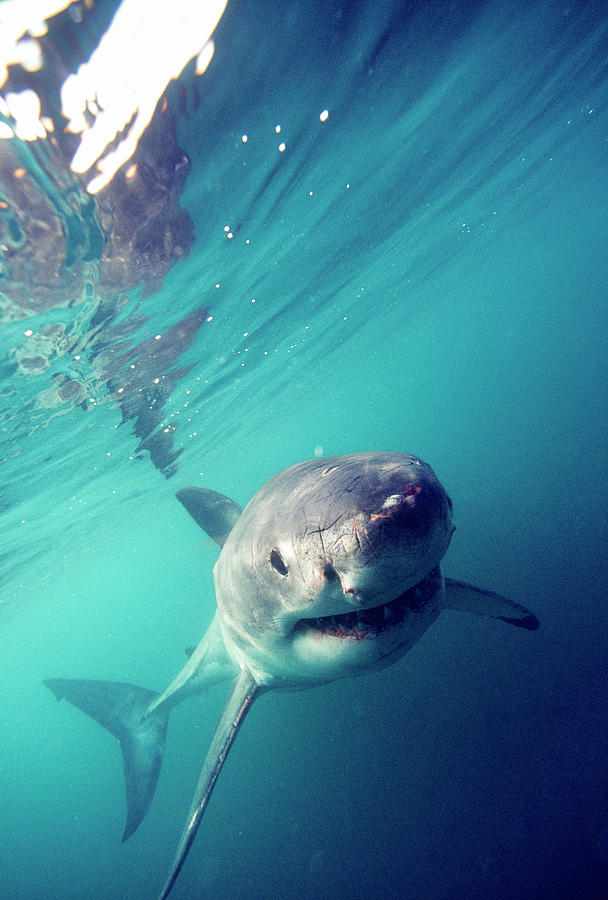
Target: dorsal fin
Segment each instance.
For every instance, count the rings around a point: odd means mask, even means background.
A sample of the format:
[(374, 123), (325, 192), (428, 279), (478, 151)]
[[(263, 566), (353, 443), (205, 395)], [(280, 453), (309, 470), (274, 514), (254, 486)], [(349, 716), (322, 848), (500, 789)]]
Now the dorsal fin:
[(176, 493), (176, 497), (202, 529), (217, 543), (222, 546), (235, 523), (242, 513), (242, 508), (234, 501), (222, 494), (212, 490), (200, 487), (183, 488)]

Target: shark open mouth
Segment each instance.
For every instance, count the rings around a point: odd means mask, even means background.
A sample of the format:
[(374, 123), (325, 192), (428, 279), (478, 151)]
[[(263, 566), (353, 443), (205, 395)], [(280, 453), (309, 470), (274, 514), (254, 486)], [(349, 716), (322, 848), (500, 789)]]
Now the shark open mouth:
[(338, 638), (359, 640), (376, 636), (402, 623), (408, 610), (416, 610), (425, 605), (433, 594), (434, 590), (429, 591), (429, 575), (393, 600), (380, 606), (339, 614), (321, 617), (300, 619), (295, 626), (296, 631), (311, 630)]

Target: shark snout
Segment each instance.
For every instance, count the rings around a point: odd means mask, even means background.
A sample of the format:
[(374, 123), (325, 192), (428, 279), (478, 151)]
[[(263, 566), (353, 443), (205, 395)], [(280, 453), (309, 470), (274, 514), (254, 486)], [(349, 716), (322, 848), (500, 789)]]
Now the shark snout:
[(422, 490), (422, 486), (417, 483), (411, 482), (404, 485), (399, 491), (388, 496), (377, 513), (372, 513), (371, 518), (372, 522), (377, 518), (383, 518), (390, 517), (396, 511), (400, 509), (410, 509), (415, 507), (417, 499)]

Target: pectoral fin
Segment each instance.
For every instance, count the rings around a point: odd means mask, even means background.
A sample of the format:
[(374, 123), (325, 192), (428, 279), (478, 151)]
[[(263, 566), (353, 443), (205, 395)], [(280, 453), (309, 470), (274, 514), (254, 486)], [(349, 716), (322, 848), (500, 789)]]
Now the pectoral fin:
[(530, 630), (536, 630), (539, 626), (539, 622), (535, 615), (524, 607), (495, 592), (480, 588), (473, 585), (445, 577), (445, 608), (461, 610), (475, 613), (480, 615), (498, 618), (510, 624)]
[(238, 668), (231, 660), (225, 648), (217, 612), (215, 617), (198, 645), (186, 651), (188, 660), (173, 681), (161, 694), (157, 695), (146, 711), (147, 716), (154, 712), (157, 708), (167, 704), (172, 707), (191, 694), (201, 692), (213, 684), (233, 678), (238, 672)]
[(170, 873), (158, 900), (167, 898), (173, 887), (196, 835), (197, 830), (222, 767), (246, 714), (255, 699), (263, 689), (256, 682), (253, 677), (247, 670), (243, 670), (233, 684), (204, 763), (184, 830), (177, 849)]

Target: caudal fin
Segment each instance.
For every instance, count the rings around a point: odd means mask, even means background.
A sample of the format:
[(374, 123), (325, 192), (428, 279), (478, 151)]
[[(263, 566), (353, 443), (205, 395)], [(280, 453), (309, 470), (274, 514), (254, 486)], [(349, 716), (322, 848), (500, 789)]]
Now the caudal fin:
[(163, 705), (148, 716), (144, 714), (156, 696), (155, 692), (125, 683), (90, 680), (48, 679), (43, 682), (59, 700), (64, 698), (90, 716), (111, 732), (121, 743), (127, 800), (127, 819), (122, 841), (127, 840), (141, 823), (151, 803), (161, 768), (169, 710)]

